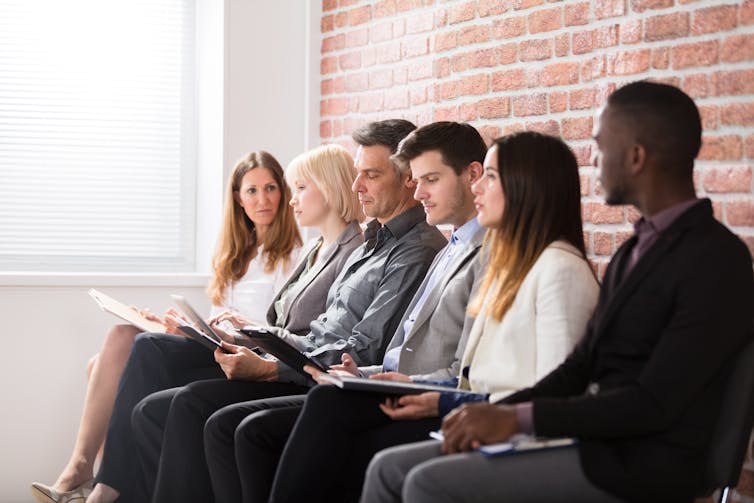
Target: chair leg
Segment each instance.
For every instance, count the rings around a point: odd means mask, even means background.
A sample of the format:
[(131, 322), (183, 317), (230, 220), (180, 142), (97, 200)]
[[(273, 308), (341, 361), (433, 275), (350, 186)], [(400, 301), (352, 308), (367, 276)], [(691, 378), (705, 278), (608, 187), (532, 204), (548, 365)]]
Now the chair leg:
[(730, 490), (729, 486), (725, 486), (727, 487), (722, 488), (720, 495), (719, 503), (728, 503), (729, 498), (730, 494)]

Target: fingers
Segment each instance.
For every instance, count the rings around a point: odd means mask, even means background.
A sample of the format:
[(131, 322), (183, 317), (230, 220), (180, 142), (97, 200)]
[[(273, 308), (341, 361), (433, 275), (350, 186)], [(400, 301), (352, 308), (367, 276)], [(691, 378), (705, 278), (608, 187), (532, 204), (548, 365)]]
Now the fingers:
[(305, 365), (304, 367), (304, 371), (308, 373), (318, 384), (326, 384), (327, 382), (328, 381), (321, 380), (322, 372), (310, 365)]
[(351, 365), (355, 364), (353, 359), (350, 355), (346, 353), (342, 353), (341, 358), (342, 363), (347, 366), (347, 365)]

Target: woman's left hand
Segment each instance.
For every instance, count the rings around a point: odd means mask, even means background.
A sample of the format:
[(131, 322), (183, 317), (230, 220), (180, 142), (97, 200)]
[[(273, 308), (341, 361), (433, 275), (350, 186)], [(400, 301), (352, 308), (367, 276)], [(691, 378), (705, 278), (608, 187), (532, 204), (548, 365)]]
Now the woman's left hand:
[(417, 419), (438, 416), (438, 407), (440, 392), (426, 392), (416, 395), (404, 395), (398, 398), (388, 398), (384, 404), (380, 404), (381, 410), (392, 419), (397, 420)]

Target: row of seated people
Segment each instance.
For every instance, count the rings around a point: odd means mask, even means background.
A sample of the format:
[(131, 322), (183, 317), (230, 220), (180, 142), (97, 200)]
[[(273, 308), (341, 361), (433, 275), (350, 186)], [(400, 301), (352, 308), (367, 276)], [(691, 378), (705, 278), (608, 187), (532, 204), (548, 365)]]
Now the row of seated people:
[[(358, 148), (354, 161), (342, 147), (323, 146), (297, 157), (284, 172), (271, 155), (259, 151), (240, 162), (231, 177), (223, 229), (213, 264), (215, 274), (209, 290), (214, 305), (211, 323), (226, 340), (215, 353), (177, 333), (179, 312), (154, 317), (168, 333), (138, 335), (133, 327), (114, 327), (93, 364), (80, 430), (70, 462), (53, 486), (31, 485), (37, 501), (137, 502), (462, 501), (691, 501), (696, 495), (729, 361), (751, 337), (754, 297), (751, 256), (743, 242), (713, 218), (710, 200), (696, 198), (692, 173), (701, 142), (700, 114), (692, 100), (674, 86), (638, 81), (614, 91), (600, 115), (596, 132), (596, 161), (608, 205), (633, 204), (642, 214), (633, 237), (622, 244), (608, 267), (601, 289), (586, 258), (581, 217), (579, 168), (572, 152), (560, 139), (529, 131), (496, 139), (489, 149), (473, 126), (443, 121), (417, 128), (403, 119), (374, 122), (352, 133)], [(256, 354), (232, 329), (251, 324), (263, 325), (337, 373), (446, 385), (447, 390), (399, 397), (343, 390), (326, 384), (319, 370), (307, 368), (312, 380), (277, 360)], [(475, 451), (482, 445), (503, 441), (518, 433), (579, 439), (569, 448), (490, 458)], [(317, 227), (322, 237), (302, 247), (293, 218), (301, 225)], [(94, 489), (91, 480), (96, 454), (105, 442)], [(448, 242), (434, 226), (443, 224), (454, 228)], [(443, 440), (428, 440), (430, 432), (441, 429)], [(372, 219), (361, 233), (363, 214)]]

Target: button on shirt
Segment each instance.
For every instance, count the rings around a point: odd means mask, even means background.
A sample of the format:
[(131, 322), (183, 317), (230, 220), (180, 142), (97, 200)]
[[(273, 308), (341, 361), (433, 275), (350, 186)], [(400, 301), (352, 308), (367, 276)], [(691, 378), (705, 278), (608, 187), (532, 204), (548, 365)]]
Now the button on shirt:
[(403, 340), (399, 340), (399, 345), (389, 350), (385, 355), (383, 362), (383, 368), (385, 372), (397, 370), (402, 348), (406, 335), (410, 333), (419, 313), (436, 284), (440, 283), (445, 274), (448, 270), (459, 250), (463, 249), (465, 245), (469, 243), (474, 235), (481, 228), (475, 217), (453, 232), (449, 242), (436, 264), (411, 312), (406, 318), (403, 324)]

